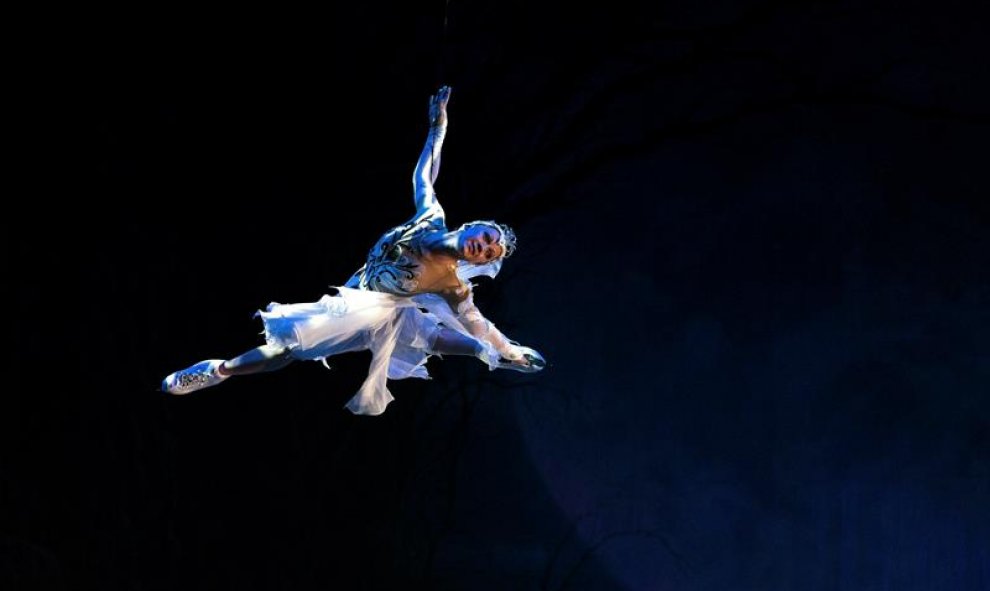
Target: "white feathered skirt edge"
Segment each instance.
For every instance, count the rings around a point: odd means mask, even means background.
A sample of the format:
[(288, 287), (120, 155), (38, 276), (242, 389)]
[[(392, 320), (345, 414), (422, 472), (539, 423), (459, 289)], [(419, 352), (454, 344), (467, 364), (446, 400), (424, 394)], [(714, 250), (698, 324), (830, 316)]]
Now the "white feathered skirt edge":
[(289, 304), (270, 303), (266, 310), (258, 312), (264, 326), (264, 334), (268, 344), (288, 348), (295, 360), (321, 360), (340, 353), (369, 349), (373, 353), (368, 375), (357, 393), (345, 405), (353, 414), (380, 415), (394, 398), (387, 388), (387, 379), (429, 378), (425, 364), (430, 355), (429, 346), (441, 323), (470, 336), (452, 314), (444, 301), (435, 295), (425, 294), (413, 297), (403, 297), (378, 292), (339, 287), (337, 295), (324, 295), (318, 302)]

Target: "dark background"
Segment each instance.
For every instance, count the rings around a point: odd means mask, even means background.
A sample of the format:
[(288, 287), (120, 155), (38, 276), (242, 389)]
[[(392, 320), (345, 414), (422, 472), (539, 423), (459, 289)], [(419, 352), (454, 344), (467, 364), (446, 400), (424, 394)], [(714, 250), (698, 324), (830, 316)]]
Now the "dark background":
[[(3, 390), (0, 480), (0, 571), (5, 589), (398, 589), (973, 590), (990, 588), (990, 236), (988, 232), (986, 24), (976, 2), (655, 3), (648, 8), (605, 2), (588, 10), (529, 2), (454, 2), (341, 5), (328, 13), (130, 14), (71, 16), (22, 53), (45, 49), (48, 66), (32, 72), (42, 91), (17, 118), (35, 131), (21, 150), (35, 166), (29, 188), (8, 194), (22, 209), (6, 217), (6, 258), (15, 291), (8, 339), (16, 353)], [(155, 391), (163, 375), (202, 359), (235, 355), (261, 342), (252, 312), (270, 302), (313, 301), (356, 269), (379, 234), (413, 214), (410, 175), (426, 134), (427, 98), (441, 82), (452, 85), (449, 133), (437, 188), (451, 224), (490, 217), (514, 226), (521, 246), (497, 280), (480, 282), (478, 305), (508, 335), (543, 352), (552, 365), (538, 376), (492, 371), (464, 357), (430, 361), (433, 381), (390, 382), (396, 400), (381, 417), (354, 417), (341, 408), (366, 375), (368, 354), (335, 357), (332, 372), (310, 362), (174, 399)]]

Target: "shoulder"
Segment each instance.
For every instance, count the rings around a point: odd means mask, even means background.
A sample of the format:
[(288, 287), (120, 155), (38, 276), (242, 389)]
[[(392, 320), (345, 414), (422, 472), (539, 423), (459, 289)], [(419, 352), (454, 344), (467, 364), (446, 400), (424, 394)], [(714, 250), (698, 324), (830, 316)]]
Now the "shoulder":
[(431, 227), (438, 230), (446, 231), (445, 217), (445, 213), (441, 205), (437, 201), (419, 210), (411, 221), (413, 223)]
[(447, 232), (442, 208), (436, 206), (418, 211), (412, 218), (388, 231), (380, 240), (391, 244), (397, 242), (411, 239), (424, 233), (438, 231)]

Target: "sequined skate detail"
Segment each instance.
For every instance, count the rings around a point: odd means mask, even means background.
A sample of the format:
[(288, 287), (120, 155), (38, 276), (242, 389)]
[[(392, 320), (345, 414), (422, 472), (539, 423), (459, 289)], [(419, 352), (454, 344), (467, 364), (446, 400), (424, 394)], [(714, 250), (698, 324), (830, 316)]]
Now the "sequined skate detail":
[(204, 372), (189, 373), (187, 374), (181, 374), (176, 377), (176, 382), (175, 387), (185, 389), (190, 387), (201, 388), (211, 385), (211, 381), (215, 375), (212, 371), (208, 373)]
[(220, 375), (217, 370), (224, 360), (206, 360), (170, 375), (163, 380), (162, 390), (174, 394), (185, 394), (218, 384), (229, 377)]

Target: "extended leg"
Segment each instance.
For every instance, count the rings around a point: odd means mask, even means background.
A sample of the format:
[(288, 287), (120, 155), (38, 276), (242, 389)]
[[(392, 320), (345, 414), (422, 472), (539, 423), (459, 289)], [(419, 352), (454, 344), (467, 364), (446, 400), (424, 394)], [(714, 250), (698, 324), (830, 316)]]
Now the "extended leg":
[(290, 356), (290, 350), (285, 347), (270, 345), (262, 345), (239, 356), (224, 362), (218, 367), (218, 373), (225, 377), (236, 375), (243, 375), (273, 371), (280, 369), (290, 364), (293, 360)]
[(220, 359), (206, 360), (185, 369), (169, 375), (162, 381), (162, 390), (169, 393), (179, 395), (187, 394), (201, 389), (216, 385), (233, 375), (243, 375), (277, 370), (292, 362), (289, 349), (270, 345), (262, 345), (226, 362)]

